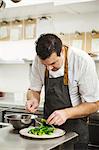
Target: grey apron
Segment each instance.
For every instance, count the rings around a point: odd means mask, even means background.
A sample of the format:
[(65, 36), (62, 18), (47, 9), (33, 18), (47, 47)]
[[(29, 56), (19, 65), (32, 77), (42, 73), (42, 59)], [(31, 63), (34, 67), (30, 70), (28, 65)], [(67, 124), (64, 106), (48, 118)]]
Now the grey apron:
[[(65, 86), (64, 81), (67, 83), (69, 82), (65, 80), (63, 80), (67, 78), (68, 78), (68, 74), (66, 70), (67, 68), (67, 58), (66, 60), (65, 67), (64, 76), (59, 77), (55, 78), (49, 78), (49, 74), (48, 70), (46, 70), (45, 81), (45, 95), (44, 112), (44, 116), (47, 120), (48, 117), (53, 111), (66, 108), (71, 107), (72, 107), (71, 101), (69, 93), (68, 84), (67, 84)], [(66, 121), (63, 125), (59, 126), (58, 127), (63, 129), (67, 131), (67, 132), (72, 131), (73, 131), (79, 134), (79, 143), (86, 143), (87, 145), (88, 141), (88, 126), (85, 120), (80, 118), (78, 119), (71, 119)], [(67, 57), (67, 49), (66, 51), (66, 59)]]

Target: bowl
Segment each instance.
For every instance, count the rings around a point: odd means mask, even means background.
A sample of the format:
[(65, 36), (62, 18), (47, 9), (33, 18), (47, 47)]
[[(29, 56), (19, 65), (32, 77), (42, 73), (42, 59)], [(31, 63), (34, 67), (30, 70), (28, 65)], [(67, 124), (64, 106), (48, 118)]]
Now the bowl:
[(26, 114), (7, 114), (9, 115), (5, 115), (5, 119), (9, 122), (7, 123), (11, 123), (15, 129), (20, 130), (20, 129), (29, 127), (33, 122), (34, 119), (34, 122), (36, 117), (37, 119), (37, 116), (36, 115)]

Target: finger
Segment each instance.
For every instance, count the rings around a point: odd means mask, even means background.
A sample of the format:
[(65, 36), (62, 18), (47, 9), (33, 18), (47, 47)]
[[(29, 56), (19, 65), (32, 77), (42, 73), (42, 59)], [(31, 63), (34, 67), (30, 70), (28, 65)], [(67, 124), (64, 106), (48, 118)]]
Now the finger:
[(31, 107), (31, 103), (30, 102), (26, 102), (26, 106), (25, 104), (26, 109), (30, 108)]
[(58, 119), (59, 119), (58, 116), (57, 116), (53, 117), (53, 119), (48, 123), (51, 124), (56, 124)]
[(36, 109), (38, 108), (31, 107), (26, 109), (28, 110), (26, 111), (30, 111), (29, 112), (33, 113), (38, 110)]
[(32, 107), (30, 107), (32, 106), (28, 104), (27, 106), (26, 104), (26, 110), (30, 111)]
[(60, 125), (61, 121), (60, 119), (57, 119), (54, 124), (55, 125)]
[(58, 127), (59, 126), (63, 124), (63, 123), (64, 122), (60, 121), (58, 122), (57, 123)]
[(47, 122), (48, 123), (50, 124), (51, 120), (55, 117), (55, 114), (53, 113), (48, 117)]
[(61, 119), (57, 121), (57, 125), (59, 126), (65, 123), (66, 121), (65, 119), (65, 121)]
[(26, 105), (26, 110), (30, 112), (35, 112), (37, 110), (37, 106), (29, 104)]
[(33, 113), (37, 111), (37, 109), (31, 109), (30, 112)]
[(38, 108), (38, 106), (36, 105), (31, 105), (29, 109), (31, 112), (35, 112)]
[(26, 109), (30, 110), (33, 109), (37, 109), (38, 105), (39, 104), (32, 102), (34, 101), (27, 101), (26, 105)]

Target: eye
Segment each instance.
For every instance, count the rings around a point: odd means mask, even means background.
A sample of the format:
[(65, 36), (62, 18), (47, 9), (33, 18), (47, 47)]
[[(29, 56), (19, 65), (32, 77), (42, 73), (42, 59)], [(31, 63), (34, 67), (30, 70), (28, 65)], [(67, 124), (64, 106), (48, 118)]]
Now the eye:
[(57, 62), (55, 62), (50, 65), (53, 65)]

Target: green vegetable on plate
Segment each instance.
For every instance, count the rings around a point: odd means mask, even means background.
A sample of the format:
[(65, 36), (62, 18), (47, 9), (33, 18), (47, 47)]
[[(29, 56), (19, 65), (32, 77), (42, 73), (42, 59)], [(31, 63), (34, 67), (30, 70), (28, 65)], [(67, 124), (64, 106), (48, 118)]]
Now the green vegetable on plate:
[(41, 136), (44, 135), (50, 135), (55, 131), (55, 127), (51, 125), (47, 124), (45, 119), (41, 119), (41, 123), (43, 123), (37, 127), (33, 128), (28, 131), (28, 133)]

